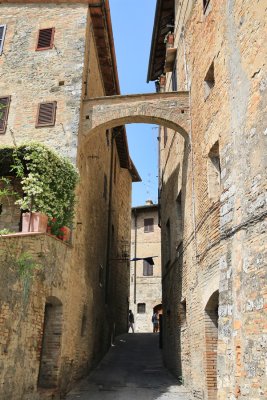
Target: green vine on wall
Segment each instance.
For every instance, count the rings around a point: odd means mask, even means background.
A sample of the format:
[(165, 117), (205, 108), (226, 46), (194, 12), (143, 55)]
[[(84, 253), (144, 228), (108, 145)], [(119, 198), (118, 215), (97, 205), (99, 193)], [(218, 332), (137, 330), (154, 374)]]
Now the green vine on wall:
[(16, 260), (15, 263), (16, 268), (17, 266), (19, 276), (22, 281), (23, 287), (23, 296), (24, 302), (28, 300), (28, 298), (30, 290), (31, 283), (34, 276), (35, 271), (39, 270), (43, 267), (41, 266), (43, 265), (36, 263), (37, 262), (33, 259), (31, 254), (27, 252), (22, 252)]

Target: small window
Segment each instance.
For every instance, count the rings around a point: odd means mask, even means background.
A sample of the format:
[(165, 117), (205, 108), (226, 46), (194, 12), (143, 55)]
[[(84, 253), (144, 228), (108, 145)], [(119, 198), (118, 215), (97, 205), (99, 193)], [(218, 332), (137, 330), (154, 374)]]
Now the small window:
[(6, 30), (6, 25), (0, 25), (0, 55), (2, 55), (4, 43), (5, 36)]
[(104, 181), (103, 196), (106, 201), (107, 199), (107, 177), (105, 173), (104, 176)]
[(55, 102), (47, 102), (43, 103), (40, 103), (38, 107), (38, 112), (37, 116), (36, 127), (42, 127), (53, 126), (55, 125), (56, 113), (57, 103)]
[(0, 134), (4, 134), (6, 131), (7, 122), (9, 109), (10, 101), (11, 97), (9, 96), (5, 97), (0, 97)]
[(146, 304), (144, 303), (138, 303), (137, 308), (137, 312), (138, 314), (142, 314), (146, 313)]
[(47, 29), (43, 29), (39, 30), (37, 46), (36, 49), (37, 51), (44, 50), (53, 49), (54, 39), (55, 28), (49, 28)]
[(143, 276), (153, 276), (153, 265), (149, 264), (146, 260), (143, 260)]
[(208, 155), (208, 163), (207, 167), (208, 179), (208, 190), (209, 198), (214, 202), (219, 200), (221, 193), (221, 170), (220, 161), (219, 142), (217, 141), (212, 147)]
[(152, 218), (147, 218), (149, 219), (144, 219), (144, 232), (146, 233), (153, 232), (154, 230), (154, 219)]
[(214, 66), (214, 62), (212, 62), (205, 77), (204, 83), (205, 87), (205, 97), (206, 99), (209, 95), (211, 91), (215, 85), (215, 81)]

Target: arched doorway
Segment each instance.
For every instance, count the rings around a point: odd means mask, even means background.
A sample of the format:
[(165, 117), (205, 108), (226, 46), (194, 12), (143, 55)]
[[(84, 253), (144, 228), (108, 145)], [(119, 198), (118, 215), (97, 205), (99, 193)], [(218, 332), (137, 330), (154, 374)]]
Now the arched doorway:
[(206, 305), (205, 310), (205, 315), (204, 319), (205, 323), (205, 336), (206, 352), (205, 356), (206, 362), (206, 378), (207, 396), (208, 400), (217, 400), (217, 357), (218, 335), (218, 316), (219, 296), (219, 292), (217, 289), (210, 297)]
[(55, 388), (59, 385), (58, 384), (60, 361), (61, 340), (62, 334), (62, 319), (63, 309), (61, 301), (55, 297), (48, 297), (46, 300), (44, 316), (43, 332), (41, 353), (40, 356), (40, 363), (38, 381), (38, 388), (50, 389)]

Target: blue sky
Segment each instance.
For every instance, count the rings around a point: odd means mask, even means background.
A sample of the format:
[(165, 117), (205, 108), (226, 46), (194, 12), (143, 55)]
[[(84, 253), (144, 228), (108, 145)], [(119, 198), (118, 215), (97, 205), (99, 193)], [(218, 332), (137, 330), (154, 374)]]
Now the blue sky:
[[(153, 82), (147, 84), (146, 81), (154, 17), (156, 0), (109, 0), (110, 4), (114, 38), (117, 60), (121, 94), (146, 93), (150, 93), (155, 92), (155, 86)], [(142, 179), (142, 183), (133, 183), (133, 197), (132, 204), (135, 206), (144, 204), (147, 199), (152, 199), (156, 204), (157, 200), (157, 142), (158, 130), (156, 126), (145, 124), (131, 124), (126, 126), (130, 152), (132, 158)]]

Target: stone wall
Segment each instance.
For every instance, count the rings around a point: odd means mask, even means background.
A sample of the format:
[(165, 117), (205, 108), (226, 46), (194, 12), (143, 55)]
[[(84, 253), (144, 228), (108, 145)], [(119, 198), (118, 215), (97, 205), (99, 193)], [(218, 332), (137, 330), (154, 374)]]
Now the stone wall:
[[(130, 275), (130, 308), (133, 312), (135, 317), (135, 332), (153, 332), (152, 317), (154, 307), (162, 303), (161, 276), (161, 233), (158, 224), (158, 209), (157, 204), (137, 207), (132, 209), (131, 234), (131, 258), (139, 257), (148, 257), (155, 256), (153, 270), (153, 275), (149, 276), (144, 276), (143, 271), (143, 260), (131, 262)], [(153, 232), (144, 232), (144, 220), (154, 218)], [(145, 312), (141, 312), (137, 309), (139, 304), (145, 304)]]
[[(71, 263), (70, 257), (72, 250), (70, 246), (55, 238), (44, 234), (19, 234), (17, 235), (2, 236), (0, 241), (1, 275), (0, 321), (1, 353), (1, 360), (0, 377), (1, 385), (0, 396), (1, 400), (14, 399), (39, 399), (43, 388), (57, 388), (63, 394), (80, 374), (80, 368), (82, 363), (83, 345), (80, 333), (82, 304), (87, 302), (82, 268)], [(60, 305), (61, 318), (51, 314), (50, 329), (44, 321), (45, 311), (48, 305)], [(47, 364), (44, 372), (44, 361), (50, 359), (52, 364)], [(56, 322), (60, 323), (59, 327), (55, 326)]]
[[(1, 79), (0, 86), (0, 96), (11, 96), (7, 130), (1, 137), (1, 144), (13, 144), (12, 134), (17, 144), (30, 140), (42, 142), (46, 144), (75, 161), (77, 154), (77, 137), (79, 126), (79, 113), (83, 84), (83, 79), (85, 59), (86, 32), (88, 19), (88, 5), (84, 4), (42, 4), (0, 4), (0, 23), (7, 26), (3, 52), (0, 58), (0, 70), (5, 79)], [(55, 126), (36, 128), (37, 109), (39, 102), (56, 101), (57, 105)], [(36, 51), (38, 31), (46, 28), (55, 28), (54, 45), (51, 50)]]
[[(175, 46), (177, 50), (176, 72), (179, 90), (190, 89), (192, 128), (189, 133), (192, 138), (192, 147), (182, 155), (183, 139), (173, 139), (178, 142), (170, 147), (167, 143), (161, 154), (162, 186), (162, 226), (163, 242), (168, 239), (168, 219), (172, 222), (178, 209), (173, 196), (179, 194), (179, 182), (182, 182), (183, 245), (175, 250), (175, 237), (171, 223), (171, 256), (168, 247), (163, 245), (163, 291), (164, 321), (164, 355), (166, 363), (191, 389), (196, 399), (263, 399), (267, 396), (264, 384), (266, 345), (263, 325), (266, 325), (266, 296), (263, 282), (266, 278), (266, 262), (264, 256), (266, 244), (266, 124), (266, 51), (266, 7), (261, 3), (250, 3), (240, 0), (221, 2), (210, 1), (204, 13), (202, 1), (194, 2), (183, 1), (176, 5)], [(219, 290), (218, 308), (218, 328), (217, 349), (213, 349), (217, 339), (213, 324), (207, 326), (207, 304)], [(186, 304), (186, 323), (178, 332), (176, 320), (183, 310)], [(171, 90), (172, 73), (168, 73), (166, 90)], [(168, 141), (172, 139), (173, 133), (168, 129)], [(164, 142), (163, 128), (161, 134), (161, 146)]]
[[(128, 170), (120, 167), (118, 152), (111, 131), (102, 130), (84, 140), (84, 133), (79, 125), (82, 96), (104, 96), (105, 92), (99, 62), (97, 49), (87, 4), (44, 4), (0, 4), (0, 24), (7, 24), (7, 31), (3, 54), (0, 58), (0, 72), (6, 79), (0, 83), (0, 95), (12, 95), (7, 131), (1, 138), (2, 143), (10, 145), (32, 139), (44, 143), (70, 158), (77, 166), (80, 176), (76, 194), (77, 198), (75, 218), (72, 229), (72, 248), (53, 238), (45, 235), (37, 236), (11, 236), (2, 240), (3, 245), (18, 246), (18, 253), (30, 252), (36, 259), (44, 246), (49, 253), (49, 273), (44, 275), (37, 270), (27, 304), (27, 314), (21, 316), (22, 290), (19, 280), (10, 267), (3, 283), (8, 289), (1, 292), (0, 298), (3, 305), (0, 326), (4, 333), (5, 340), (13, 342), (1, 366), (1, 383), (4, 388), (2, 400), (35, 400), (51, 395), (54, 390), (62, 395), (73, 386), (74, 382), (86, 374), (98, 363), (110, 346), (114, 335), (127, 331), (129, 272), (126, 260), (120, 261), (122, 242), (130, 243), (130, 202), (132, 178)], [(37, 105), (40, 101), (57, 101), (57, 115), (55, 127), (35, 128)], [(50, 50), (35, 52), (38, 29), (55, 26), (55, 46)], [(18, 286), (18, 296), (9, 295), (13, 284)], [(43, 323), (49, 338), (42, 336)], [(112, 228), (116, 236), (113, 245), (111, 241)], [(54, 339), (61, 331), (61, 343)], [(116, 163), (116, 183), (114, 177), (114, 163)], [(16, 310), (14, 316), (9, 308)], [(40, 359), (41, 346), (43, 351)]]

